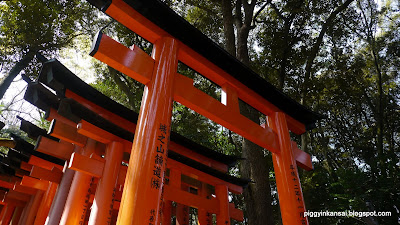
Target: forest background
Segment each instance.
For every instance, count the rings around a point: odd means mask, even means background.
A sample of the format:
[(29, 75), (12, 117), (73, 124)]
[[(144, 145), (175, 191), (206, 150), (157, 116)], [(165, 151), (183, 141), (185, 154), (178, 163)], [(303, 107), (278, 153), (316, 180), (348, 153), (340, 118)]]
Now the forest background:
[[(392, 217), (328, 217), (310, 218), (310, 224), (400, 224), (400, 91), (399, 87), (400, 47), (400, 2), (387, 0), (309, 0), (305, 1), (293, 0), (274, 1), (246, 0), (164, 0), (170, 7), (226, 50), (286, 94), (314, 111), (324, 114), (327, 118), (317, 122), (316, 127), (301, 137), (293, 135), (303, 150), (312, 155), (314, 170), (310, 172), (299, 170), (307, 209), (311, 211), (391, 211)], [(14, 116), (19, 115), (41, 126), (47, 126), (42, 113), (24, 104), (20, 97), (24, 90), (20, 75), (36, 79), (42, 63), (34, 56), (39, 52), (47, 58), (57, 58), (83, 79), (105, 94), (135, 111), (139, 110), (143, 87), (128, 77), (87, 56), (95, 32), (105, 27), (104, 32), (128, 47), (135, 43), (150, 54), (152, 46), (84, 1), (11, 0), (0, 2), (0, 120), (7, 125), (1, 131), (2, 137), (7, 137), (10, 132), (17, 132), (18, 120)], [(244, 209), (246, 219), (244, 224), (255, 225), (281, 224), (278, 199), (270, 153), (247, 141), (233, 132), (221, 127), (182, 105), (174, 104), (172, 126), (173, 130), (199, 143), (215, 150), (245, 158), (237, 167), (230, 169), (232, 174), (253, 180), (242, 196), (234, 196), (233, 200)], [(216, 98), (220, 98), (220, 88), (184, 65), (179, 65), (179, 72), (194, 78), (196, 87)], [(240, 112), (258, 123), (265, 121), (265, 117), (242, 103)]]

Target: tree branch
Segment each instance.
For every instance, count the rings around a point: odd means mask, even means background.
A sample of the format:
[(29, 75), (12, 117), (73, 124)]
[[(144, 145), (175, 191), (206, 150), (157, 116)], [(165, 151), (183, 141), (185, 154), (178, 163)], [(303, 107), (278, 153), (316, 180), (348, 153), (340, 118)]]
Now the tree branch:
[(312, 67), (314, 60), (316, 57), (320, 49), (321, 43), (322, 45), (323, 38), (328, 29), (328, 27), (332, 26), (332, 24), (334, 20), (338, 14), (346, 9), (354, 0), (345, 0), (347, 1), (334, 10), (323, 24), (320, 32), (314, 45), (313, 46), (306, 63), (305, 73), (302, 97), (303, 105), (305, 100), (306, 96), (308, 80), (310, 79)]
[(5, 93), (15, 78), (21, 71), (27, 67), (32, 60), (36, 53), (36, 51), (35, 49), (31, 49), (27, 54), (23, 56), (21, 60), (15, 64), (3, 81), (0, 85), (0, 99), (2, 99)]
[(241, 0), (237, 0), (235, 6), (235, 16), (234, 14), (236, 28), (239, 29), (242, 25), (242, 14), (241, 10), (242, 2)]
[(269, 0), (265, 2), (255, 14), (253, 17), (253, 21), (252, 26), (255, 26), (255, 21), (257, 21), (256, 19), (259, 15), (266, 7), (267, 5), (271, 3), (271, 0)]
[(286, 16), (285, 18), (283, 15), (274, 3), (270, 2), (270, 5), (272, 9), (275, 9), (273, 10), (277, 13), (278, 17), (282, 19), (282, 20), (286, 20)]
[(135, 105), (135, 100), (131, 90), (125, 82), (120, 79), (121, 76), (118, 75), (117, 70), (109, 66), (108, 67), (108, 68), (110, 75), (112, 79), (117, 85), (126, 95), (128, 97), (128, 101), (131, 106), (134, 107)]

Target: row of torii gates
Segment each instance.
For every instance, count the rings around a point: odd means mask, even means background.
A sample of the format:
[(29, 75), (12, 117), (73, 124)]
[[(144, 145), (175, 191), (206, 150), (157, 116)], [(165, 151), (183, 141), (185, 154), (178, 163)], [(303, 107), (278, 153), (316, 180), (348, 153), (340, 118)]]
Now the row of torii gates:
[[(307, 109), (280, 92), (230, 55), (158, 0), (89, 0), (90, 3), (153, 44), (153, 51), (151, 57), (136, 46), (126, 47), (100, 32), (96, 37), (90, 55), (145, 85), (141, 108), (138, 114), (113, 101), (82, 81), (56, 60), (45, 61), (37, 82), (29, 82), (25, 99), (46, 112), (46, 118), (52, 122), (48, 132), (22, 119), (20, 128), (37, 141), (35, 146), (14, 135), (13, 140), (1, 141), (2, 145), (10, 148), (7, 156), (3, 156), (1, 168), (0, 193), (3, 198), (0, 216), (1, 225), (16, 224), (64, 224), (97, 224), (139, 225), (148, 224), (189, 224), (189, 207), (197, 210), (197, 224), (231, 224), (231, 219), (243, 222), (243, 212), (229, 202), (229, 195), (241, 193), (249, 181), (228, 175), (228, 170), (238, 159), (206, 148), (170, 131), (173, 100), (216, 122), (273, 153), (273, 160), (283, 225), (308, 224), (307, 218), (303, 216), (305, 208), (297, 167), (312, 170), (311, 157), (299, 149), (290, 139), (290, 131), (296, 134), (303, 134), (322, 116)], [(186, 65), (221, 87), (222, 91), (221, 102), (204, 93), (193, 86), (193, 80), (177, 73), (178, 61)], [(239, 98), (268, 117), (267, 124), (258, 125), (239, 113)]]

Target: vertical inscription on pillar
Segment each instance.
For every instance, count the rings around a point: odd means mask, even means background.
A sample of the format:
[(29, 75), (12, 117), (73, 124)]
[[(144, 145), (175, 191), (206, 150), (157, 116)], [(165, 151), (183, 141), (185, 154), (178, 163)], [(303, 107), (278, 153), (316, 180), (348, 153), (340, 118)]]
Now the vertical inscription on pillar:
[(154, 224), (156, 217), (156, 210), (155, 209), (151, 209), (150, 211), (149, 224), (150, 225), (154, 225)]
[[(161, 189), (160, 201), (159, 208), (159, 212), (160, 216), (162, 215), (163, 203), (164, 187), (165, 177), (166, 159), (168, 150), (167, 148), (169, 139), (168, 132), (168, 126), (160, 122), (158, 130), (157, 135), (156, 156), (155, 154), (154, 159), (153, 171), (150, 186), (154, 189)], [(151, 215), (150, 218), (152, 218)]]
[(165, 158), (167, 154), (167, 142), (169, 139), (169, 137), (167, 137), (167, 126), (164, 124), (160, 124), (158, 131), (157, 139), (156, 154), (154, 160), (153, 172), (153, 176), (151, 179), (151, 188), (158, 189), (162, 188), (164, 180), (164, 174), (162, 174), (163, 163), (166, 162)]
[(90, 183), (89, 187), (85, 196), (85, 200), (83, 210), (80, 218), (79, 225), (83, 225), (85, 222), (86, 214), (88, 210), (90, 197), (92, 193), (92, 189), (94, 181), (94, 177), (92, 177), (90, 181)]
[(113, 209), (113, 205), (115, 201), (115, 198), (116, 188), (114, 187), (112, 195), (112, 198), (109, 208), (107, 220), (107, 224), (111, 224), (112, 215)]
[(306, 220), (304, 216), (304, 211), (305, 211), (302, 197), (301, 190), (299, 186), (298, 176), (297, 175), (297, 171), (293, 164), (290, 164), (290, 172), (293, 182), (293, 187), (292, 191), (294, 192), (296, 198), (298, 213), (302, 225), (307, 225)]
[(206, 215), (207, 219), (206, 220), (207, 225), (211, 225), (212, 223), (212, 214), (209, 212), (207, 212)]

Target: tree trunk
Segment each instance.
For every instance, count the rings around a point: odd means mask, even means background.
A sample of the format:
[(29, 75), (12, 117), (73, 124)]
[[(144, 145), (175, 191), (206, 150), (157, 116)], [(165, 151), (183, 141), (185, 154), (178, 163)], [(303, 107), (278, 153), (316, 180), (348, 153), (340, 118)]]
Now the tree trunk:
[[(273, 216), (271, 202), (271, 190), (269, 180), (269, 170), (266, 157), (264, 155), (263, 148), (244, 138), (242, 145), (242, 157), (246, 159), (241, 162), (240, 172), (242, 177), (251, 179), (254, 183), (250, 184), (244, 191), (244, 196), (248, 221), (250, 225), (273, 225)], [(246, 32), (247, 28), (237, 29), (243, 34), (238, 34), (238, 59), (248, 66), (250, 61), (248, 53), (247, 44), (248, 31)], [(260, 124), (259, 115), (254, 109), (241, 102), (240, 104), (240, 113), (250, 119), (255, 123)]]
[[(271, 202), (271, 189), (269, 179), (269, 169), (267, 161), (268, 160), (264, 155), (263, 148), (244, 138), (242, 145), (242, 157), (246, 159), (240, 163), (240, 172), (242, 177), (250, 179), (255, 183), (250, 183), (248, 187), (244, 189), (244, 197), (246, 209), (245, 211), (249, 225), (273, 225), (273, 216)], [(259, 123), (259, 115), (255, 110), (242, 103), (240, 106), (241, 113), (257, 123)]]
[(282, 56), (280, 64), (279, 73), (279, 78), (278, 89), (282, 91), (285, 85), (286, 71), (288, 64), (288, 58), (292, 45), (289, 40), (290, 36), (290, 29), (292, 25), (293, 17), (294, 19), (295, 14), (293, 14), (288, 18), (284, 18), (284, 30), (283, 41), (284, 43)]
[(2, 99), (5, 93), (17, 75), (25, 68), (26, 68), (31, 61), (35, 55), (35, 52), (37, 51), (32, 50), (27, 53), (27, 54), (23, 56), (21, 60), (16, 63), (10, 71), (9, 73), (4, 79), (0, 85), (0, 99)]
[[(245, 212), (248, 220), (248, 224), (253, 225), (273, 225), (273, 218), (271, 202), (271, 190), (269, 180), (269, 169), (266, 157), (264, 155), (263, 148), (245, 139), (242, 144), (242, 157), (246, 159), (240, 163), (240, 172), (242, 177), (251, 179), (254, 183), (251, 183), (248, 187), (244, 189)], [(236, 13), (235, 18), (235, 22), (237, 34), (236, 51), (232, 46), (232, 39), (234, 42), (233, 23), (232, 10), (230, 1), (222, 0), (223, 13), (224, 17), (224, 29), (226, 41), (227, 51), (232, 54), (237, 53), (237, 58), (248, 67), (250, 63), (248, 48), (248, 38), (251, 27), (255, 4), (254, 0), (250, 4), (246, 1), (237, 0), (235, 9)], [(240, 108), (241, 114), (249, 118), (256, 123), (260, 123), (258, 112), (241, 101)], [(242, 22), (241, 9), (243, 5), (245, 14)]]
[(377, 120), (376, 118), (377, 124), (377, 142), (378, 158), (380, 165), (381, 170), (384, 171), (384, 167), (386, 166), (384, 162), (385, 162), (383, 151), (383, 147), (384, 125), (384, 101), (383, 96), (384, 98), (383, 88), (382, 73), (379, 64), (379, 60), (378, 55), (375, 51), (375, 42), (374, 39), (376, 38), (371, 35), (371, 40), (372, 55), (374, 60), (374, 64), (376, 69), (377, 75), (378, 100), (377, 105)]
[(234, 21), (232, 13), (232, 9), (231, 0), (222, 0), (221, 4), (222, 8), (223, 18), (224, 30), (225, 44), (225, 48), (232, 56), (236, 56), (235, 36), (234, 31), (234, 26), (233, 28)]
[(128, 98), (128, 100), (129, 104), (133, 107), (135, 107), (135, 103), (136, 99), (135, 98), (135, 94), (127, 84), (123, 81), (122, 81), (120, 76), (123, 76), (118, 74), (118, 71), (113, 68), (109, 66), (108, 65), (108, 69), (110, 76), (112, 79), (121, 90), (125, 93)]

